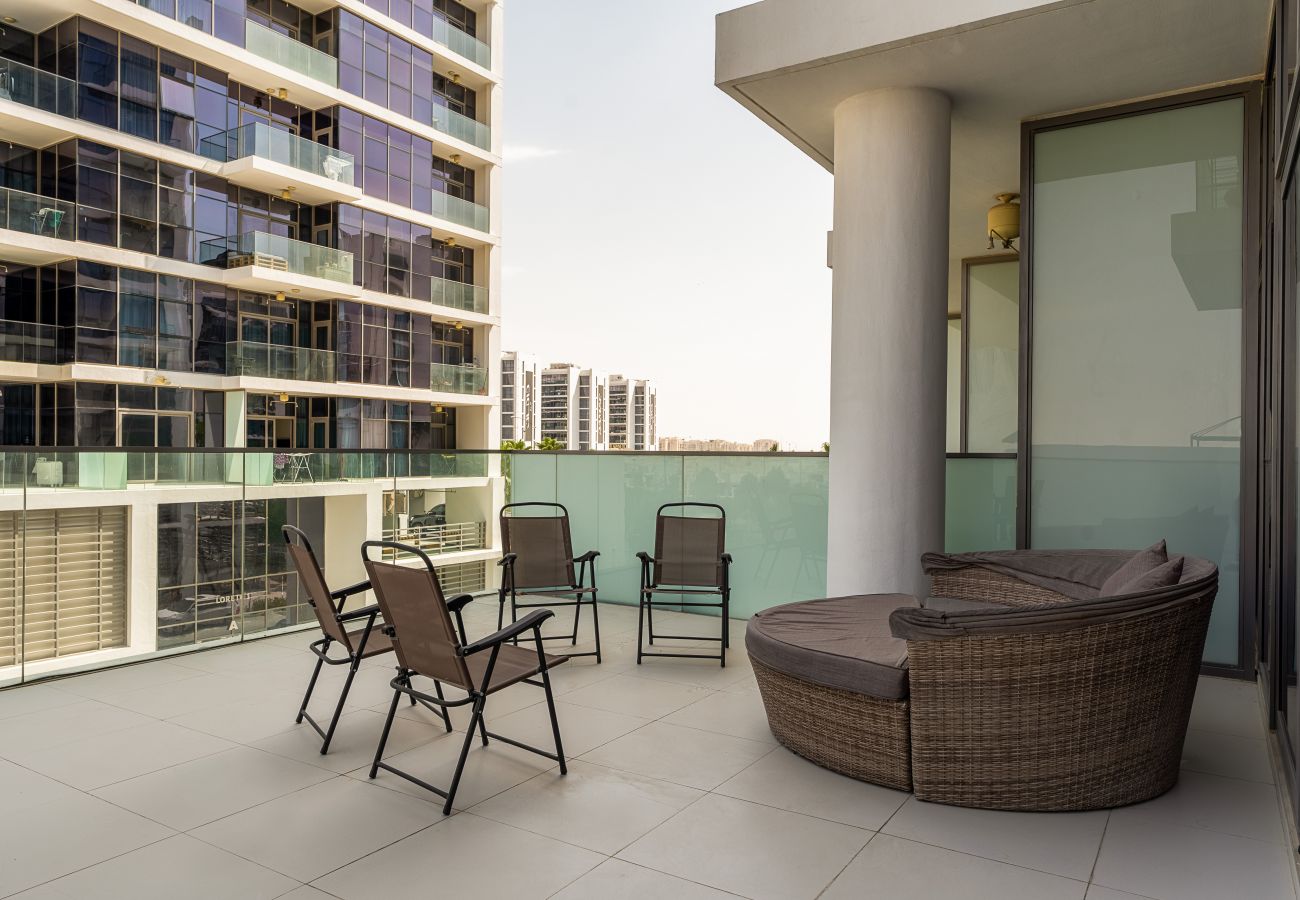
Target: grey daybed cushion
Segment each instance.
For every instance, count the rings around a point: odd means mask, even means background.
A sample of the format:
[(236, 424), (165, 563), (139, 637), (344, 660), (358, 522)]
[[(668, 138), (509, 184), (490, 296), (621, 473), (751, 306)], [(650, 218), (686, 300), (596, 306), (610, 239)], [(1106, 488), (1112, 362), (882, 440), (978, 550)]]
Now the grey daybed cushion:
[(890, 635), (889, 616), (894, 609), (918, 607), (915, 597), (899, 594), (881, 594), (829, 598), (787, 604), (760, 612), (750, 620), (746, 634), (746, 646), (751, 657), (770, 668), (806, 681), (885, 699), (902, 700), (908, 696), (907, 643)]

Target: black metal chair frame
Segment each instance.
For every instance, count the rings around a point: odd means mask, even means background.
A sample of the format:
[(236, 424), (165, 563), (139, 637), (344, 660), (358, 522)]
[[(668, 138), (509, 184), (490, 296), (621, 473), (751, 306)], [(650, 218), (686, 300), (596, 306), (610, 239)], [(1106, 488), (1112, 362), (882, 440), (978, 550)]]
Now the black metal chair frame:
[[(338, 658), (329, 656), (330, 645), (340, 643), (328, 634), (310, 644), (308, 649), (318, 658), (295, 720), (298, 725), (305, 720), (322, 739), (321, 755), (327, 754), (356, 674), (364, 658), (365, 650), (376, 624), (380, 610), (376, 604), (345, 612), (343, 608), (348, 598), (369, 590), (371, 586), (369, 581), (364, 581), (330, 593), (329, 598), (338, 604), (332, 611), (335, 619), (345, 631), (348, 623), (365, 619), (365, 626), (357, 645), (345, 656)], [(324, 665), (338, 666), (345, 665), (349, 667), (346, 679), (327, 727), (323, 727), (306, 711)], [(282, 534), (287, 544), (296, 536), (314, 562), (317, 558), (308, 536), (299, 528), (287, 524), (282, 526)], [(429, 707), (432, 711), (444, 718), (451, 727), (444, 710)], [(307, 592), (308, 602), (315, 606), (315, 602)], [(470, 595), (461, 596), (471, 599)]]
[[(488, 636), (473, 642), (468, 641), (462, 614), (463, 607), (475, 598), (465, 593), (446, 603), (454, 615), (461, 642), (456, 649), (460, 656), (467, 657), (485, 651), (491, 651), (480, 684), (469, 689), (464, 699), (448, 700), (444, 697), (441, 683), (433, 678), (436, 697), (412, 687), (411, 677), (420, 673), (399, 666), (397, 675), (391, 682), (394, 693), (369, 775), (373, 780), (381, 768), (444, 798), (443, 815), (449, 815), (476, 731), (486, 747), (490, 738), (531, 752), (558, 763), (561, 774), (568, 774), (541, 630), (543, 622), (555, 614), (549, 609), (539, 609)], [(450, 786), (445, 791), (381, 760), (400, 699), (404, 695), (431, 708), (431, 704), (439, 707), (448, 732), (452, 731), (449, 710), (454, 707), (472, 705), (471, 718)], [(508, 642), (517, 643), (518, 636), (533, 631), (537, 650), (540, 681), (534, 676), (522, 679), (522, 683), (542, 688), (545, 693), (555, 746), (553, 753), (487, 730), (484, 718), (484, 710), (494, 669), (502, 646)], [(363, 559), (370, 560), (368, 551), (374, 546), (418, 555), (436, 578), (433, 562), (420, 548), (395, 542), (370, 540), (362, 544)], [(397, 634), (393, 626), (386, 624), (381, 627), (390, 638)]]
[[(595, 650), (581, 653), (565, 654), (570, 658), (596, 656), (597, 665), (602, 661), (597, 596), (595, 559), (601, 554), (596, 550), (590, 550), (580, 556), (572, 558), (569, 562), (579, 564), (576, 584), (551, 588), (516, 589), (514, 569), (518, 554), (508, 551), (498, 563), (503, 570), (499, 593), (498, 628), (504, 627), (504, 613), (508, 594), (510, 603), (511, 623), (517, 621), (517, 610), (524, 609), (574, 606), (574, 622), (571, 634), (544, 636), (542, 641), (570, 640), (570, 646), (576, 646), (582, 605), (591, 604)], [(500, 515), (503, 535), (506, 529), (507, 510), (524, 507), (546, 507), (557, 508), (562, 512), (567, 532), (568, 510), (563, 504), (537, 501), (527, 501), (503, 505)], [(553, 602), (543, 603), (518, 603), (518, 596), (541, 596)], [(575, 600), (561, 599), (569, 593), (574, 593)], [(589, 565), (591, 585), (585, 584)], [(583, 595), (588, 593), (591, 599), (583, 599)]]
[[(729, 617), (730, 589), (729, 574), (732, 558), (730, 553), (724, 551), (718, 560), (722, 570), (721, 588), (705, 588), (686, 585), (664, 588), (654, 582), (652, 566), (661, 561), (642, 550), (636, 554), (641, 563), (641, 577), (639, 597), (637, 664), (641, 664), (643, 657), (718, 659), (724, 668), (729, 644)], [(716, 608), (720, 610), (721, 632), (719, 637), (693, 635), (656, 634), (653, 628), (654, 594), (669, 594), (677, 597), (719, 595), (719, 602), (687, 601), (681, 600), (660, 604), (681, 607)], [(711, 641), (719, 642), (719, 654), (674, 652), (670, 653), (645, 651), (646, 637), (650, 646), (654, 645), (655, 639)], [(725, 523), (726, 516), (724, 508), (720, 504), (695, 502), (661, 504), (656, 513), (656, 522), (663, 514), (664, 510), (672, 508), (709, 508), (718, 510), (720, 520)]]

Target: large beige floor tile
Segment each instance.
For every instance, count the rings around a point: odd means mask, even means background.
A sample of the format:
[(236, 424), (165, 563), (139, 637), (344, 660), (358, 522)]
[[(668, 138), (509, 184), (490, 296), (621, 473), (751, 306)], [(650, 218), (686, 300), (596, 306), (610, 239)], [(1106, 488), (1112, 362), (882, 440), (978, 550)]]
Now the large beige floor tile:
[(469, 814), (461, 814), (371, 855), (316, 882), (317, 887), (344, 900), (426, 900), (431, 897), (505, 898), (512, 900), (542, 900), (602, 862), (604, 856)]
[(99, 702), (77, 698), (76, 702), (33, 711), (3, 719), (4, 725), (0, 729), (0, 756), (14, 759), (21, 756), (28, 756), (45, 748), (76, 741), (86, 741), (117, 731), (151, 722), (149, 717)]
[(224, 900), (235, 897), (245, 900), (271, 900), (298, 886), (294, 880), (185, 835), (178, 835), (79, 871), (21, 895), (22, 900), (122, 900), (126, 898), (133, 900)]
[(384, 791), (348, 778), (334, 778), (320, 784), (284, 796), (201, 827), (190, 833), (199, 839), (306, 883), (443, 819), (432, 805), (392, 791)]
[(608, 855), (614, 854), (702, 796), (702, 791), (575, 761), (564, 776), (555, 769), (505, 791), (471, 808), (475, 814)]
[[(341, 717), (327, 755), (320, 754), (321, 738), (305, 721), (292, 730), (255, 742), (254, 747), (342, 774), (372, 763), (382, 731), (385, 717), (371, 710), (356, 710)], [(391, 730), (386, 753), (396, 754), (428, 742), (445, 733), (442, 728), (406, 719), (396, 719)]]
[(781, 747), (774, 750), (715, 789), (717, 793), (870, 830), (879, 830), (910, 795), (906, 793), (848, 778), (818, 766)]
[(1221, 900), (1225, 898), (1292, 898), (1291, 852), (1287, 846), (1192, 827), (1176, 825), (1159, 816), (1116, 816), (1108, 827), (1092, 880), (1096, 884), (1163, 900)]
[(872, 836), (871, 832), (733, 799), (709, 794), (621, 852), (619, 858), (692, 881), (759, 900), (796, 900), (816, 898)]
[(678, 710), (662, 719), (666, 723), (686, 726), (761, 742), (775, 744), (761, 699), (754, 694), (719, 691)]
[(150, 662), (120, 667), (59, 680), (57, 685), (60, 690), (79, 695), (86, 698), (102, 700), (109, 696), (127, 691), (185, 680), (203, 674), (194, 669), (178, 665), (162, 660), (155, 660)]
[(1261, 737), (1248, 737), (1189, 729), (1183, 749), (1182, 762), (1183, 769), (1221, 776), (1272, 784), (1274, 779), (1265, 739)]
[(1198, 682), (1191, 715), (1190, 726), (1199, 730), (1257, 738), (1265, 737), (1265, 727), (1258, 701), (1258, 688), (1253, 681), (1208, 677), (1201, 677)]
[(83, 696), (65, 691), (58, 687), (56, 682), (20, 685), (0, 690), (0, 720), (20, 715), (36, 712), (41, 712), (83, 701)]
[(734, 900), (735, 895), (616, 859), (610, 859), (577, 880), (554, 896), (554, 900), (661, 900), (668, 898), (675, 900)]
[(771, 744), (658, 722), (653, 722), (581, 756), (586, 761), (703, 790), (712, 790), (772, 750)]
[(255, 697), (242, 699), (182, 714), (168, 719), (172, 723), (238, 743), (249, 744), (298, 727), (294, 722), (301, 700), (300, 695), (284, 691), (274, 691)]
[(902, 839), (879, 833), (840, 875), (822, 896), (821, 900), (1083, 900), (1086, 883)]
[[(647, 724), (651, 720), (590, 707), (585, 707), (559, 700), (556, 704), (556, 713), (560, 726), (563, 748), (567, 757), (576, 757)], [(548, 708), (544, 702), (489, 721), (489, 728), (495, 732), (549, 750), (553, 747), (553, 736)]]
[[(155, 718), (163, 719), (247, 698), (254, 698), (265, 692), (265, 688), (251, 680), (237, 676), (199, 671), (197, 677), (112, 693), (103, 699), (112, 705)], [(229, 652), (232, 648), (223, 648), (209, 653)]]
[(682, 685), (666, 682), (620, 675), (563, 694), (566, 702), (652, 719), (660, 718), (711, 694), (708, 689), (692, 685)]
[(96, 791), (96, 796), (178, 830), (185, 831), (336, 776), (329, 771), (256, 749), (237, 747), (219, 753), (114, 784)]
[(1160, 797), (1153, 800), (1111, 811), (1112, 822), (1136, 817), (1167, 822), (1174, 825), (1192, 826), (1280, 844), (1285, 840), (1282, 816), (1275, 785), (1225, 778), (1184, 770), (1174, 788)]
[(1106, 811), (1067, 813), (1032, 813), (974, 809), (923, 802), (910, 798), (883, 828), (883, 832), (899, 837), (1087, 882), (1100, 846), (1108, 815)]

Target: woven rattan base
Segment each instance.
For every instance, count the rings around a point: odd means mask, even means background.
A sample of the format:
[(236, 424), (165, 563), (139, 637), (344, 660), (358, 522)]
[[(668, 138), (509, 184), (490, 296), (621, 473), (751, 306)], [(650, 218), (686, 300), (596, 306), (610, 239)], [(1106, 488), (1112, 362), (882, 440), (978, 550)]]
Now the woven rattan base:
[(887, 700), (819, 685), (784, 674), (753, 660), (752, 664), (773, 735), (790, 750), (825, 768), (856, 779), (902, 790), (911, 790), (911, 769), (908, 702), (904, 700)]

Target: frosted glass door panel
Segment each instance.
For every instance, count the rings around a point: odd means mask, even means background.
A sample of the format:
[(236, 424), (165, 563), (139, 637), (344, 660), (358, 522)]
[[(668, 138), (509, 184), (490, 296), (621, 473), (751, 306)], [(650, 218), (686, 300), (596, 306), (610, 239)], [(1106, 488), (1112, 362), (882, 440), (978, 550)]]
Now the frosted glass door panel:
[(1019, 262), (1011, 261), (975, 264), (967, 266), (967, 306), (965, 326), (968, 330), (968, 370), (967, 453), (1013, 453), (1017, 451), (1018, 407), (1019, 310)]
[(1238, 663), (1242, 266), (1243, 101), (1236, 98), (1041, 132), (1034, 137), (1032, 233), (1032, 364), (1030, 544), (1035, 548), (1142, 547), (1164, 537), (1172, 552), (1204, 556), (1218, 563), (1222, 576), (1204, 659), (1233, 666)]

